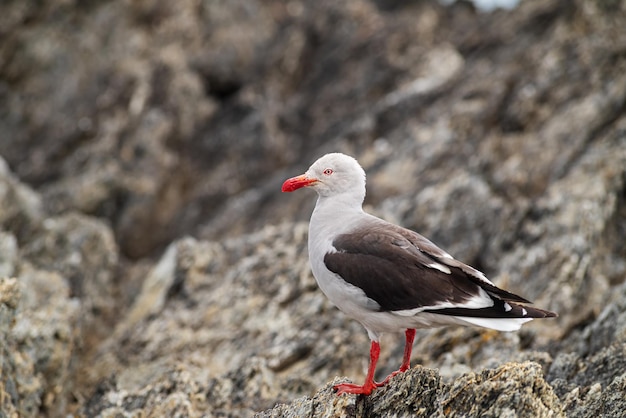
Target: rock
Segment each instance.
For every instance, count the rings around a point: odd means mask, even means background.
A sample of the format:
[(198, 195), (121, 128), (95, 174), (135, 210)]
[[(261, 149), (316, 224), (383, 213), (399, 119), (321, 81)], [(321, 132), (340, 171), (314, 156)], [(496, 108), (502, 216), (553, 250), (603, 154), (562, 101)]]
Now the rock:
[(2, 355), (2, 410), (24, 416), (36, 416), (44, 413), (50, 416), (59, 416), (71, 409), (69, 403), (75, 392), (75, 368), (80, 362), (81, 353), (89, 352), (93, 339), (99, 340), (107, 333), (115, 303), (113, 293), (113, 275), (117, 265), (117, 249), (110, 230), (100, 221), (73, 213), (53, 218), (45, 211), (39, 194), (21, 182), (4, 165), (0, 175), (0, 192), (4, 194), (0, 211), (0, 279)]
[(46, 411), (52, 415), (57, 415), (67, 410), (69, 398), (73, 389), (71, 382), (73, 369), (72, 364), (76, 358), (78, 338), (77, 332), (79, 323), (80, 305), (78, 301), (70, 299), (70, 290), (67, 281), (57, 273), (34, 269), (26, 264), (22, 267), (19, 277), (22, 298), (19, 303), (14, 325), (7, 337), (13, 347), (10, 351), (17, 365), (17, 373), (18, 403), (21, 413), (26, 416), (38, 415), (40, 411)]
[[(615, 1), (522, 1), (516, 9), (479, 13), (468, 2), (322, 1), (277, 1), (181, 2), (112, 0), (107, 2), (3, 2), (0, 6), (0, 266), (0, 398), (3, 412), (25, 416), (122, 415), (238, 416), (291, 414), (346, 415), (489, 415), (620, 416), (624, 408), (626, 233), (626, 81), (624, 59), (626, 5)], [(558, 320), (534, 321), (517, 333), (500, 333), (471, 328), (419, 330), (412, 360), (418, 366), (366, 399), (333, 396), (331, 386), (341, 375), (360, 382), (367, 365), (368, 338), (363, 329), (329, 304), (311, 277), (306, 251), (306, 225), (314, 200), (313, 194), (281, 195), (280, 184), (329, 150), (356, 155), (368, 172), (367, 210), (425, 234), (460, 259), (484, 271), (496, 283), (560, 314)], [(377, 379), (397, 368), (403, 352), (403, 335), (385, 335)]]
[[(205, 408), (220, 408), (221, 401), (236, 409), (255, 410), (271, 406), (270, 399), (314, 387), (308, 373), (317, 373), (328, 377), (328, 372), (313, 364), (302, 363), (319, 343), (315, 336), (315, 330), (324, 327), (327, 320), (315, 320), (316, 316), (327, 304), (312, 280), (304, 254), (306, 234), (305, 225), (284, 224), (278, 227), (269, 227), (257, 233), (222, 243), (201, 242), (188, 238), (173, 244), (148, 276), (141, 291), (129, 313), (101, 348), (92, 372), (97, 377), (116, 371), (119, 392), (130, 393), (158, 383), (163, 372), (183, 369), (193, 379), (206, 385), (210, 376), (222, 376), (213, 383), (211, 393), (224, 393), (220, 402), (207, 398)], [(302, 302), (311, 313), (308, 317), (295, 312)], [(296, 373), (279, 373), (294, 368), (303, 370)], [(247, 379), (241, 375), (245, 369), (250, 369)]]
[(70, 287), (71, 296), (80, 300), (82, 307), (81, 319), (87, 333), (94, 332), (102, 332), (99, 337), (92, 337), (100, 339), (107, 334), (107, 327), (110, 327), (116, 306), (113, 281), (118, 261), (117, 247), (110, 229), (100, 221), (81, 215), (72, 213), (58, 217), (50, 217), (43, 222), (41, 232), (21, 248), (21, 256), (39, 269), (59, 273)]
[(37, 229), (43, 218), (43, 205), (41, 197), (31, 188), (21, 182), (10, 170), (5, 160), (0, 157), (0, 227), (4, 230), (9, 231), (21, 239), (24, 240)]
[(484, 370), (479, 376), (472, 373), (463, 376), (450, 384), (443, 383), (435, 370), (416, 367), (393, 379), (390, 384), (376, 391), (370, 397), (361, 397), (345, 395), (337, 396), (330, 383), (311, 398), (301, 398), (288, 405), (279, 405), (272, 409), (255, 415), (257, 417), (335, 417), (358, 416), (376, 417), (393, 416), (439, 417), (448, 416), (471, 417), (505, 417), (509, 416), (564, 417), (560, 402), (544, 379), (541, 366), (530, 362), (520, 364), (510, 363), (493, 370)]
[(619, 416), (624, 404), (623, 398), (615, 395), (624, 388), (625, 373), (620, 373), (626, 366), (626, 285), (622, 285), (620, 291), (616, 293), (615, 302), (609, 304), (593, 322), (581, 330), (574, 332), (562, 342), (562, 349), (550, 367), (546, 378), (563, 402), (568, 416), (587, 416), (590, 412), (606, 416)]
[(58, 274), (35, 270), (24, 265), (18, 278), (0, 278), (0, 353), (2, 376), (0, 380), (0, 391), (3, 400), (2, 410), (9, 415), (14, 414), (21, 416), (37, 416), (41, 410), (55, 415), (67, 410), (67, 402), (72, 386), (68, 384), (76, 339), (74, 333), (78, 316), (78, 304), (69, 300), (69, 291), (67, 285)]
[(14, 235), (0, 230), (0, 277), (11, 277), (15, 273), (17, 266), (19, 256), (18, 253), (18, 247), (17, 240)]
[(559, 400), (550, 386), (544, 381), (542, 368), (537, 364), (528, 362), (520, 364), (506, 364), (494, 370), (484, 370), (480, 375), (468, 374), (458, 379), (451, 385), (448, 393), (442, 402), (444, 412), (446, 416), (504, 417), (509, 416), (565, 417)]
[(30, 393), (34, 392), (35, 402), (19, 402), (20, 397), (29, 398), (28, 394), (24, 395), (25, 390), (18, 394), (18, 381), (27, 378), (32, 378), (32, 371), (28, 369), (28, 375), (24, 378), (24, 374), (19, 366), (17, 356), (15, 344), (11, 341), (10, 336), (11, 329), (15, 321), (15, 311), (19, 302), (20, 294), (18, 281), (14, 278), (0, 278), (0, 368), (3, 372), (0, 376), (0, 398), (3, 402), (0, 406), (4, 412), (9, 416), (13, 415), (17, 416), (21, 413), (27, 413), (32, 414), (38, 409), (37, 396), (40, 389), (39, 385), (30, 385)]

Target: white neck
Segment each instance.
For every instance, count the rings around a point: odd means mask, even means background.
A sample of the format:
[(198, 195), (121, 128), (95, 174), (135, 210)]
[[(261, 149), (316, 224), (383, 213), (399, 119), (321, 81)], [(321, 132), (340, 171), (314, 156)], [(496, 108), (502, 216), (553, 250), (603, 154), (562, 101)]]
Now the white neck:
[(351, 193), (351, 194), (346, 193), (329, 197), (319, 196), (309, 224), (309, 245), (320, 246), (328, 245), (325, 241), (330, 237), (349, 230), (361, 219), (364, 214), (362, 207), (362, 198)]
[(316, 211), (318, 207), (327, 207), (331, 210), (337, 210), (341, 209), (348, 210), (362, 210), (362, 205), (364, 200), (365, 194), (357, 193), (351, 191), (345, 193), (335, 194), (328, 196), (319, 195), (316, 204)]

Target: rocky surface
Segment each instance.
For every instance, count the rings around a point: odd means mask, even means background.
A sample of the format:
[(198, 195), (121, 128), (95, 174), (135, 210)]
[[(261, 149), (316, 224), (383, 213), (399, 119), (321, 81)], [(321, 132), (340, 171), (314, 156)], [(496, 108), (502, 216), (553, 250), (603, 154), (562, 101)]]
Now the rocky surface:
[(535, 363), (527, 362), (503, 365), (494, 370), (485, 370), (478, 375), (470, 373), (449, 384), (443, 383), (435, 370), (416, 367), (396, 379), (393, 385), (382, 388), (369, 397), (337, 396), (332, 389), (332, 385), (328, 385), (310, 398), (297, 399), (291, 405), (279, 405), (268, 411), (256, 415), (260, 417), (353, 417), (383, 417), (387, 416), (402, 417), (465, 417), (469, 416), (500, 417), (510, 416), (563, 417), (559, 400), (544, 379), (541, 367)]
[[(547, 416), (621, 416), (626, 408), (626, 59), (625, 1), (523, 1), (516, 10), (478, 13), (465, 1), (446, 7), (434, 1), (178, 1), (38, 2), (13, 0), (0, 4), (0, 359), (0, 416), (323, 416)], [(557, 320), (535, 321), (514, 334), (468, 328), (419, 330), (412, 358), (416, 366), (367, 398), (333, 395), (332, 384), (340, 379), (363, 380), (369, 344), (365, 330), (332, 307), (319, 291), (309, 270), (306, 249), (307, 220), (314, 202), (313, 193), (279, 194), (281, 180), (304, 171), (315, 158), (328, 151), (342, 151), (358, 157), (368, 173), (367, 210), (425, 234), (460, 259), (481, 269), (498, 284), (561, 314)], [(402, 355), (403, 335), (384, 336), (378, 378), (396, 369)]]

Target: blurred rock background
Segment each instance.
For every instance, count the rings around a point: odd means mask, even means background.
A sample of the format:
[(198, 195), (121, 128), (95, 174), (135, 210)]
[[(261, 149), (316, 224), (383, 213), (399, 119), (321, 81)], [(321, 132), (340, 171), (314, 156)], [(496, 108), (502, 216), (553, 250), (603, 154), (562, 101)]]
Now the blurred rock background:
[[(404, 402), (425, 416), (500, 416), (507, 411), (519, 416), (622, 416), (626, 383), (626, 1), (614, 0), (525, 0), (514, 9), (481, 13), (469, 2), (370, 0), (333, 1), (165, 0), (52, 1), (10, 0), (0, 3), (0, 409), (5, 416), (248, 416), (267, 409), (266, 416), (309, 414), (332, 416), (403, 414), (409, 410), (385, 410), (387, 396), (403, 393), (416, 402), (431, 399), (427, 406)], [(332, 150), (355, 155), (368, 172), (367, 210), (425, 234), (460, 259), (479, 268), (500, 285), (560, 314), (558, 320), (534, 321), (518, 333), (497, 333), (468, 327), (419, 331), (413, 361), (423, 365), (369, 400), (336, 399), (327, 384), (338, 375), (361, 381), (367, 364), (367, 333), (327, 303), (309, 272), (306, 250), (307, 221), (315, 201), (312, 193), (280, 194), (282, 180), (305, 170), (317, 157)], [(403, 337), (384, 337), (380, 376), (396, 368), (401, 358)]]

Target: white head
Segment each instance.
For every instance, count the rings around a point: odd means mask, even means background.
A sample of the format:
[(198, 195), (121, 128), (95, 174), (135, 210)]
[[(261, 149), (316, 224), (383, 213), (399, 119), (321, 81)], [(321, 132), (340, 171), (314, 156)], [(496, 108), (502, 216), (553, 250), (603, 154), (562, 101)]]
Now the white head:
[(329, 153), (320, 158), (307, 170), (305, 174), (291, 178), (285, 181), (282, 187), (282, 192), (291, 192), (303, 187), (311, 187), (318, 193), (320, 197), (329, 197), (341, 195), (349, 195), (360, 202), (361, 204), (365, 196), (365, 184), (366, 176), (364, 171), (355, 158), (341, 153)]

